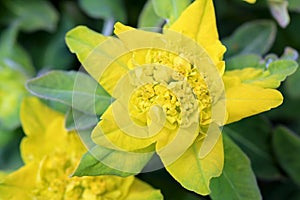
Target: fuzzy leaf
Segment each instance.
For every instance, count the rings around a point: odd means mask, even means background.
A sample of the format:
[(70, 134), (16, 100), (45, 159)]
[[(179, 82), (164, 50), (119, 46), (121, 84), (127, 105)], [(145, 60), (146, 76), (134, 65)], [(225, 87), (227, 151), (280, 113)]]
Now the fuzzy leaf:
[(99, 115), (103, 113), (113, 100), (100, 85), (90, 77), (84, 73), (71, 71), (70, 72), (60, 71), (52, 71), (39, 77), (32, 79), (27, 82), (27, 89), (32, 93), (42, 98), (48, 99), (59, 102), (65, 104), (85, 113), (90, 113)]

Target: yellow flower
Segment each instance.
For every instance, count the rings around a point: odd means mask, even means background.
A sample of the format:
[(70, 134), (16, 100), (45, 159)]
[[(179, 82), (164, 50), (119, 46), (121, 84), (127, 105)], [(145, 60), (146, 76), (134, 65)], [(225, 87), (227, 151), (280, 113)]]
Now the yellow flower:
[[(101, 117), (100, 121), (93, 131), (92, 138), (96, 144), (114, 149), (133, 152), (149, 152), (156, 151), (168, 172), (186, 188), (203, 195), (210, 194), (209, 182), (212, 177), (217, 177), (222, 173), (224, 158), (220, 127), (227, 123), (268, 110), (282, 104), (282, 96), (278, 91), (242, 82), (239, 76), (224, 75), (225, 65), (223, 59), (225, 48), (219, 40), (212, 0), (195, 0), (169, 28), (164, 28), (162, 34), (138, 30), (116, 22), (114, 32), (118, 38), (104, 36), (82, 26), (75, 28), (67, 34), (66, 41), (72, 52), (76, 53), (84, 68), (116, 99)], [(112, 163), (107, 163), (108, 165), (118, 167)]]
[(21, 120), (26, 136), (22, 141), (21, 146), (21, 153), (25, 165), (18, 170), (6, 176), (0, 183), (0, 199), (20, 199), (24, 200), (28, 199), (55, 200), (61, 199), (70, 200), (83, 199), (81, 200), (120, 199), (128, 200), (133, 199), (162, 199), (160, 192), (152, 189), (150, 186), (136, 179), (132, 176), (125, 178), (114, 176), (70, 177), (78, 164), (81, 157), (86, 150), (82, 144), (78, 135), (74, 132), (67, 132), (64, 128), (64, 115), (50, 109), (35, 98), (25, 98), (21, 107)]

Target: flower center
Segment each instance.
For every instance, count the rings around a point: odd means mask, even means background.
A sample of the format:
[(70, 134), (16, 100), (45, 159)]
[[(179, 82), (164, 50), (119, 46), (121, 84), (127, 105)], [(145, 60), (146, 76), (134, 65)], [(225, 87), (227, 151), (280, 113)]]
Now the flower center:
[(200, 74), (194, 66), (190, 64), (185, 60), (179, 56), (168, 52), (157, 50), (148, 50), (145, 61), (150, 64), (146, 64), (139, 68), (137, 63), (133, 60), (132, 61), (136, 66), (130, 73), (131, 83), (136, 89), (133, 93), (130, 100), (130, 112), (131, 116), (137, 123), (146, 125), (149, 120), (149, 116), (147, 114), (152, 106), (159, 105), (161, 106), (166, 116), (166, 120), (165, 127), (172, 129), (180, 127), (188, 127), (195, 122), (201, 125), (206, 125), (210, 123), (210, 117), (211, 100), (205, 80), (205, 76)]

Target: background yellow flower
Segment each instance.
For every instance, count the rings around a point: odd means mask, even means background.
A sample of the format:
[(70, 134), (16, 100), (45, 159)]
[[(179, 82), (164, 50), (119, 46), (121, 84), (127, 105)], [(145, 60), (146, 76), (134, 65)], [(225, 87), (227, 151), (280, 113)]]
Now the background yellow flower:
[(68, 132), (64, 127), (64, 116), (56, 111), (52, 110), (43, 104), (36, 98), (25, 98), (21, 107), (21, 117), (22, 123), (26, 136), (22, 141), (21, 146), (22, 157), (25, 165), (18, 170), (4, 177), (0, 184), (0, 199), (47, 199), (51, 200), (64, 199), (74, 200), (77, 199), (95, 200), (99, 199), (122, 199), (126, 200), (133, 199), (162, 199), (162, 196), (158, 190), (154, 190), (148, 185), (137, 179), (132, 176), (125, 178), (115, 176), (71, 177), (81, 157), (86, 150), (76, 132)]

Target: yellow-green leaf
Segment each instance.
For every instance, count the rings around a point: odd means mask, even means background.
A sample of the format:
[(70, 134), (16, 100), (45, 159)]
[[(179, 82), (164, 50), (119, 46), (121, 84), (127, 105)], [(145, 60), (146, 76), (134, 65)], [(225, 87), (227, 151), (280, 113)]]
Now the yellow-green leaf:
[(160, 191), (158, 190), (154, 190), (152, 187), (145, 183), (137, 179), (135, 179), (129, 190), (128, 195), (124, 200), (140, 200), (144, 199), (151, 200), (163, 200), (163, 197)]
[(93, 49), (107, 39), (106, 38), (106, 37), (84, 26), (77, 26), (66, 34), (66, 42), (71, 52), (76, 54), (80, 62), (83, 62), (88, 56), (92, 51)]
[[(168, 166), (165, 166), (166, 170), (184, 187), (187, 189), (195, 192), (202, 195), (206, 195), (210, 193), (210, 189), (209, 186), (211, 178), (220, 176), (222, 172), (223, 168), (224, 157), (223, 152), (223, 146), (222, 137), (220, 136), (217, 142), (211, 151), (207, 156), (201, 159), (199, 157), (199, 152), (203, 141), (197, 141), (177, 160), (173, 163)], [(161, 156), (162, 162), (164, 162), (164, 158)]]

